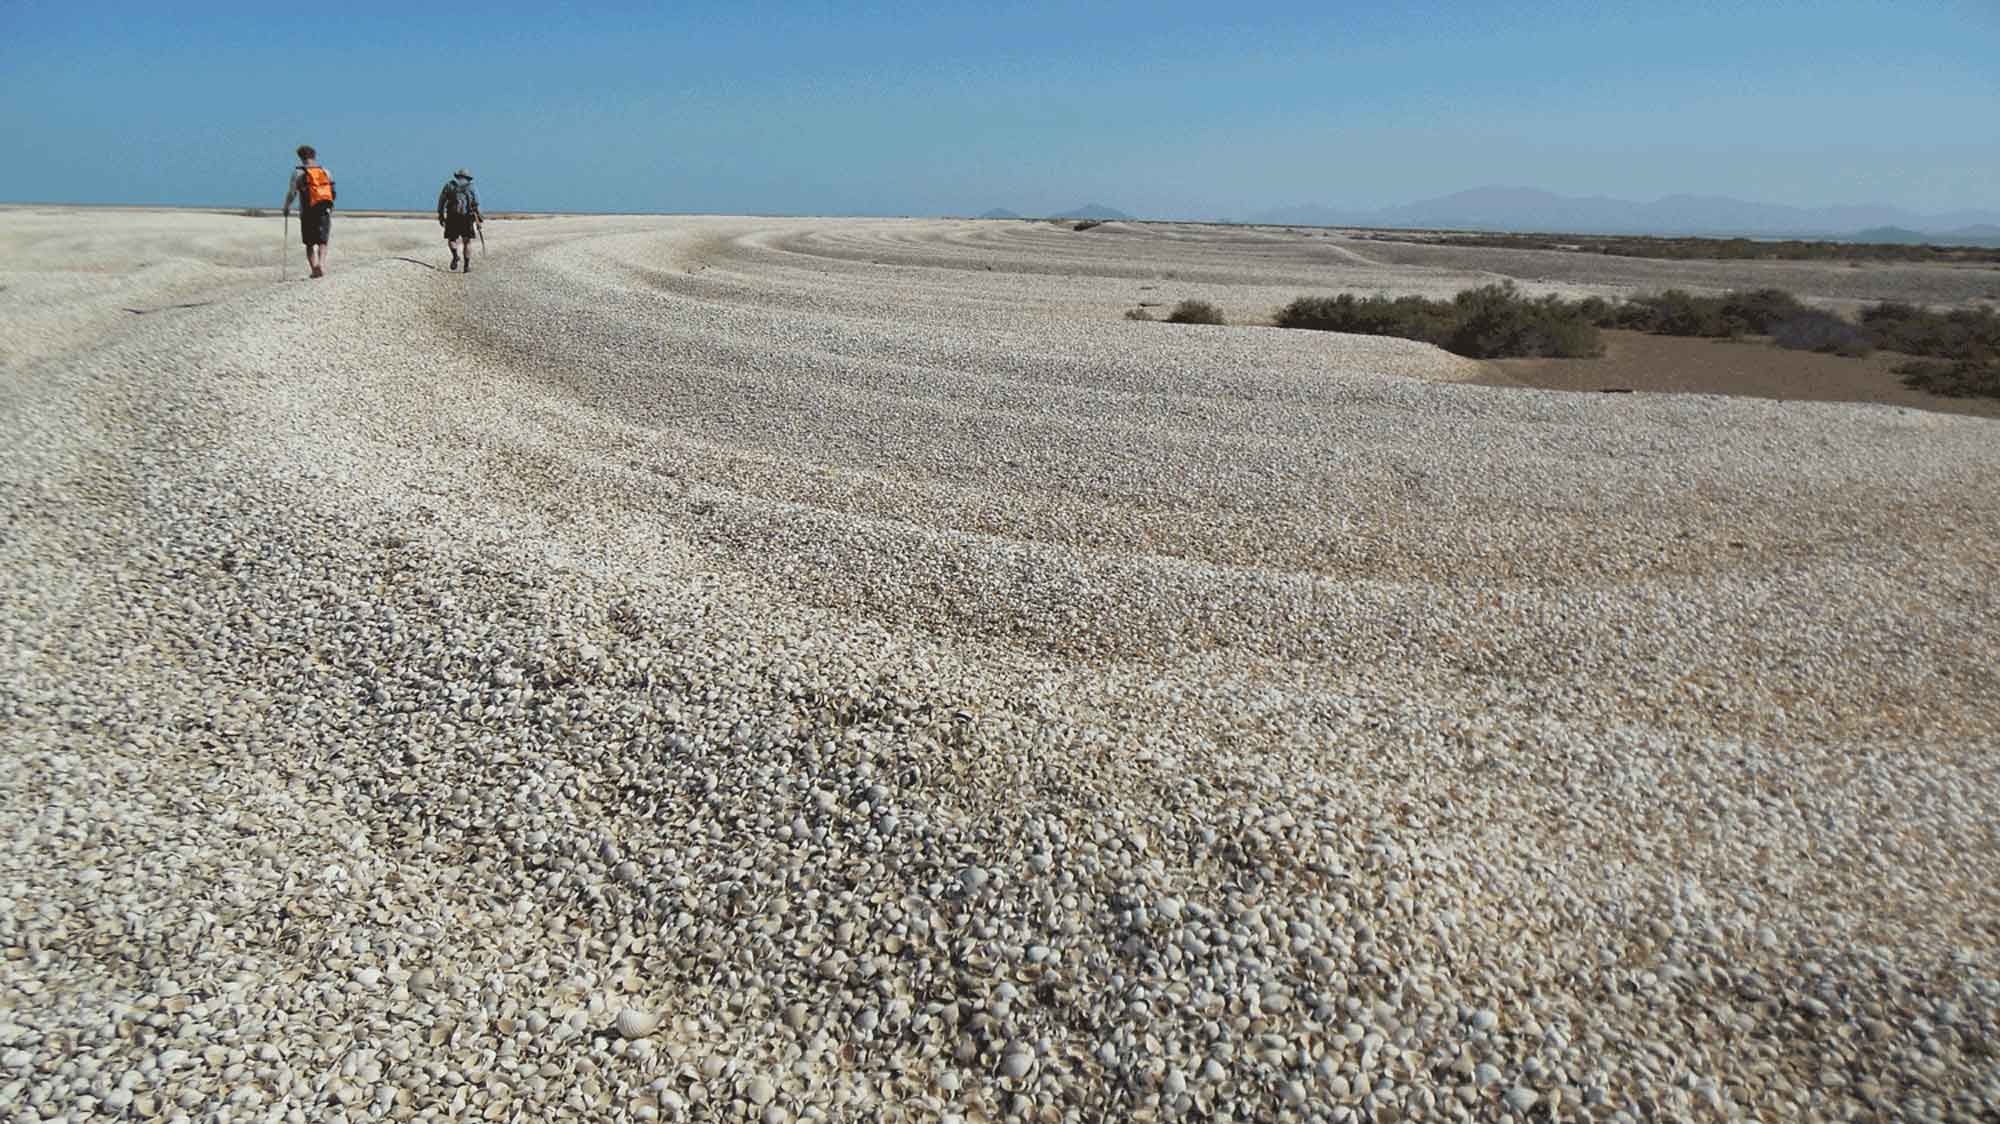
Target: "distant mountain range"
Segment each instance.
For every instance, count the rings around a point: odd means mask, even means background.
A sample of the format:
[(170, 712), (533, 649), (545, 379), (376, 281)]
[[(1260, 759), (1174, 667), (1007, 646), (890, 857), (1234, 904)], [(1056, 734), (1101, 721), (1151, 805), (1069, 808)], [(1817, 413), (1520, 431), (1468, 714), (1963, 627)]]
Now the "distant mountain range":
[[(1056, 219), (1092, 219), (1102, 221), (1132, 220), (1133, 216), (1121, 211), (1091, 202), (1082, 206), (1040, 217)], [(1026, 217), (1004, 208), (995, 208), (976, 216), (982, 219), (1020, 219)]]
[(1957, 229), (1932, 233), (1895, 226), (1876, 227), (1856, 232), (1848, 237), (1852, 241), (1873, 243), (1940, 244), (2000, 247), (2000, 226), (1989, 224), (1979, 224)]
[(1090, 203), (1049, 217), (1067, 219), (1088, 219), (1104, 221), (1132, 220), (1134, 216), (1113, 208), (1094, 203)]
[[(1601, 196), (1575, 197), (1522, 187), (1482, 187), (1416, 202), (1372, 210), (1346, 210), (1312, 203), (1276, 208), (1233, 221), (1258, 224), (1592, 234), (1692, 235), (1716, 237), (1788, 237), (1886, 243), (1929, 243), (2000, 247), (2000, 211), (1969, 210), (1927, 215), (1883, 205), (1856, 205), (1807, 208), (1755, 202), (1725, 196), (1673, 195), (1646, 203)], [(1091, 203), (1042, 217), (1055, 219), (1134, 220), (1134, 215), (1101, 204)], [(997, 207), (978, 216), (985, 219), (1019, 219), (1025, 216)]]
[(1961, 211), (1929, 216), (1889, 206), (1866, 205), (1805, 208), (1754, 202), (1723, 196), (1672, 195), (1648, 203), (1599, 196), (1571, 197), (1531, 188), (1482, 187), (1422, 201), (1368, 211), (1353, 211), (1312, 204), (1283, 207), (1256, 214), (1243, 221), (1269, 224), (1612, 234), (1647, 234), (1827, 238), (1880, 241), (1908, 241), (2000, 245), (2000, 211)]

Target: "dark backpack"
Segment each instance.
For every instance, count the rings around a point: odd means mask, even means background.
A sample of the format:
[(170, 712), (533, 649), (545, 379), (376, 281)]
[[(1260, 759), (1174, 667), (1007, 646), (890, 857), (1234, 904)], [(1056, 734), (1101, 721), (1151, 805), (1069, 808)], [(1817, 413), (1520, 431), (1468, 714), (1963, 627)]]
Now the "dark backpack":
[(457, 216), (466, 216), (472, 212), (471, 192), (468, 185), (454, 179), (446, 184), (445, 189), (447, 196), (447, 209), (450, 214)]

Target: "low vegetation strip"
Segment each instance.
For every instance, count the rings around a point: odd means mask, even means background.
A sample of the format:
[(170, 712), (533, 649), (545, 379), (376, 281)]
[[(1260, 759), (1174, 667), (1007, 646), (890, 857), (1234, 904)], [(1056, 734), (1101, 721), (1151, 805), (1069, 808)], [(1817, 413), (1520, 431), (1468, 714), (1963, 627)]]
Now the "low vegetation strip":
[(1299, 298), (1280, 311), (1275, 320), (1279, 327), (1304, 328), (1424, 340), (1459, 355), (1475, 358), (1514, 357), (1589, 357), (1603, 352), (1594, 308), (1554, 296), (1530, 298), (1509, 282), (1463, 291), (1449, 301), (1412, 297), (1358, 297), (1352, 294)]
[(1723, 338), (1770, 332), (1776, 325), (1808, 313), (1808, 307), (1783, 289), (1734, 290), (1719, 296), (1699, 295), (1673, 288), (1658, 294), (1638, 296), (1609, 308), (1607, 325), (1668, 335)]
[(1860, 357), (1868, 354), (1877, 346), (1863, 329), (1832, 313), (1809, 307), (1787, 292), (1773, 288), (1727, 292), (1719, 296), (1699, 295), (1674, 288), (1655, 295), (1638, 296), (1609, 308), (1603, 321), (1604, 325), (1672, 336), (1715, 338), (1738, 338), (1749, 335), (1768, 335), (1780, 347)]
[(2000, 314), (1989, 308), (1956, 310), (1940, 313), (1902, 302), (1883, 302), (1862, 312), (1861, 323), (1878, 347), (1916, 356), (1990, 363), (2000, 358)]
[(1428, 342), (1459, 355), (1475, 358), (1539, 357), (1566, 358), (1602, 355), (1600, 328), (1616, 328), (1672, 336), (1714, 338), (1768, 336), (1775, 346), (1853, 357), (1864, 357), (1878, 348), (1924, 358), (1895, 368), (1909, 386), (1949, 396), (2000, 396), (2000, 314), (1986, 308), (1939, 312), (1900, 302), (1882, 302), (1863, 311), (1858, 324), (1826, 310), (1810, 307), (1785, 290), (1767, 288), (1708, 295), (1673, 289), (1616, 302), (1594, 296), (1571, 302), (1557, 296), (1529, 297), (1510, 282), (1465, 290), (1449, 300), (1342, 294), (1298, 298), (1275, 314), (1276, 326), (1406, 338)]
[(1919, 359), (1898, 365), (1895, 369), (1907, 386), (1945, 397), (1960, 398), (1982, 397), (2000, 399), (2000, 360), (1966, 360), (1950, 361)]

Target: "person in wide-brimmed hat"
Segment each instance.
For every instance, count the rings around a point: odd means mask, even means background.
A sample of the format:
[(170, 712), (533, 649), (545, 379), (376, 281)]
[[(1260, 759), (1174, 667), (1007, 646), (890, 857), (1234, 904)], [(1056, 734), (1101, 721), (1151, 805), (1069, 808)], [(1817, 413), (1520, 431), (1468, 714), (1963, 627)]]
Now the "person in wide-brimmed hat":
[(471, 269), (471, 245), (478, 228), (483, 222), (478, 198), (473, 186), (471, 172), (461, 167), (444, 185), (438, 198), (437, 209), (438, 220), (444, 228), (444, 236), (452, 252), (451, 271), (460, 271), (469, 273)]

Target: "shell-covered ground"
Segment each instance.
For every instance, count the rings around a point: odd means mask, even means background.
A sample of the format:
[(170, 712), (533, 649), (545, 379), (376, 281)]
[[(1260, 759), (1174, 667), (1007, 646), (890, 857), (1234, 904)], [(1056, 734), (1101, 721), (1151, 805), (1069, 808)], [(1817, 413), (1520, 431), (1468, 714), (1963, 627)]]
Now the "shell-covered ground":
[[(2000, 422), (1888, 408), (1675, 395), (1580, 395), (1466, 385), (1480, 366), (1405, 340), (1125, 320), (1135, 304), (1210, 299), (1241, 324), (1315, 291), (1444, 294), (1510, 275), (1534, 291), (1603, 292), (1733, 283), (1718, 266), (1585, 260), (1364, 243), (1318, 232), (1130, 224), (676, 217), (494, 221), (471, 275), (455, 275), (428, 220), (336, 218), (330, 276), (309, 282), (277, 223), (233, 214), (0, 209), (0, 1110), (22, 1119), (354, 1120), (1989, 1119), (2000, 1109)], [(1977, 299), (1982, 282), (1945, 271), (1811, 269), (1784, 283), (1823, 301)]]

